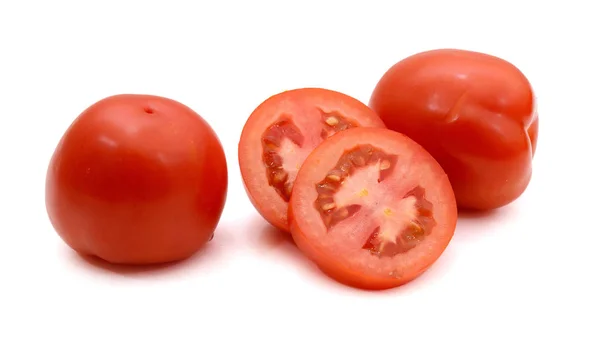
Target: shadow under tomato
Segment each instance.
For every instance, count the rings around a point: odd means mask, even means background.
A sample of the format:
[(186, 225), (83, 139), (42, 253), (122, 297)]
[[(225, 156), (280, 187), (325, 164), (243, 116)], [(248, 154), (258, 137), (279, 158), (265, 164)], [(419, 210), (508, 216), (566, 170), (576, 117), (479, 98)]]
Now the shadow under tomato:
[(261, 219), (259, 220), (253, 220), (249, 227), (258, 233), (255, 244), (260, 251), (267, 252), (272, 252), (280, 259), (284, 259), (290, 266), (297, 267), (306, 273), (306, 280), (330, 288), (336, 292), (343, 292), (353, 296), (358, 293), (379, 294), (386, 296), (393, 294), (399, 295), (405, 292), (411, 292), (426, 285), (428, 280), (441, 278), (450, 268), (453, 258), (452, 250), (449, 247), (442, 257), (429, 269), (412, 281), (395, 288), (380, 290), (373, 290), (358, 288), (342, 283), (331, 277), (301, 252), (295, 244), (291, 235), (269, 224), (265, 221)]
[(191, 258), (191, 257), (184, 260), (153, 264), (137, 265), (119, 264), (111, 263), (96, 256), (75, 252), (74, 254), (80, 259), (81, 259), (86, 263), (96, 268), (123, 275), (142, 274), (147, 274), (161, 271), (162, 270), (166, 270), (173, 269), (176, 265), (181, 264)]
[(274, 249), (280, 247), (284, 245), (291, 245), (295, 246), (294, 242), (290, 234), (276, 228), (267, 223), (261, 225), (262, 230), (259, 233), (259, 238), (258, 242), (266, 248), (270, 249)]
[(486, 234), (487, 230), (496, 226), (500, 226), (512, 217), (518, 212), (518, 208), (514, 203), (500, 208), (485, 211), (463, 210), (459, 211), (457, 227), (457, 233), (462, 234), (466, 234), (466, 232)]
[(351, 290), (351, 292), (361, 292), (386, 295), (399, 295), (406, 292), (414, 292), (422, 288), (426, 288), (428, 284), (441, 279), (450, 271), (457, 258), (457, 247), (463, 239), (465, 233), (478, 234), (485, 229), (500, 223), (502, 219), (515, 211), (512, 204), (501, 208), (483, 211), (477, 210), (459, 210), (456, 239), (451, 242), (437, 261), (420, 275), (416, 278), (398, 287), (381, 290), (372, 290), (356, 288), (339, 282), (324, 272), (314, 263), (304, 256), (295, 244), (290, 234), (278, 229), (259, 217), (251, 221), (249, 227), (254, 232), (258, 232), (256, 244), (261, 250), (275, 251), (278, 256), (290, 261), (293, 265), (301, 267), (313, 281), (330, 286), (340, 290)]
[(233, 240), (228, 231), (218, 228), (215, 232), (214, 238), (198, 251), (190, 257), (180, 260), (162, 263), (138, 265), (122, 264), (111, 263), (94, 255), (87, 255), (71, 250), (71, 254), (80, 262), (82, 262), (89, 267), (90, 266), (100, 270), (125, 276), (153, 276), (165, 274), (165, 275), (172, 274), (176, 271), (184, 270), (196, 265), (200, 265), (207, 258), (214, 260), (223, 246), (221, 242)]
[(291, 235), (273, 226), (260, 217), (258, 217), (250, 222), (249, 226), (250, 230), (256, 233), (252, 238), (252, 246), (262, 254), (267, 255), (272, 259), (279, 259), (285, 262), (284, 266), (301, 269), (306, 272), (306, 279), (315, 282), (326, 285), (332, 285), (335, 287), (341, 285), (336, 283), (324, 273), (297, 248)]
[(458, 214), (459, 219), (479, 219), (492, 218), (497, 216), (500, 212), (501, 207), (500, 209), (484, 210), (459, 209)]

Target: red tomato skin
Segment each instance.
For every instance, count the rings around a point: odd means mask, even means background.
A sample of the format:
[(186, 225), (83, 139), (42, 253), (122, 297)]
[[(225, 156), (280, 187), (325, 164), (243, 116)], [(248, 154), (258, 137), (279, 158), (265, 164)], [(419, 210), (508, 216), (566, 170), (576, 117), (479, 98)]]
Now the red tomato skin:
[(210, 239), (222, 214), (227, 194), (228, 176), (225, 154), (217, 135), (205, 120), (188, 107), (171, 99), (149, 95), (123, 94), (105, 98), (92, 105), (79, 115), (61, 138), (49, 163), (46, 180), (46, 207), (49, 218), (58, 235), (73, 249), (81, 254), (96, 256), (111, 263), (126, 264), (152, 264), (182, 260), (194, 254)]
[(388, 128), (403, 133), (418, 142), (432, 154), (448, 174), (460, 209), (487, 210), (502, 207), (514, 201), (527, 189), (532, 173), (532, 161), (537, 145), (539, 123), (534, 94), (531, 84), (522, 72), (512, 64), (500, 58), (473, 51), (450, 49), (438, 49), (415, 54), (396, 63), (385, 73), (377, 84), (370, 99), (369, 106), (378, 113)]

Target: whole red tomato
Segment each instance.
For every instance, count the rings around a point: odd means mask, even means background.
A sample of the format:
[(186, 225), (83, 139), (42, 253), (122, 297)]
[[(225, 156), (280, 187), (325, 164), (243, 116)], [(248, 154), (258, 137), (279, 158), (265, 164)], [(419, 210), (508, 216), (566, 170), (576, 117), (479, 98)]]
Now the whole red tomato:
[(160, 263), (184, 259), (198, 251), (211, 237), (215, 230), (225, 204), (228, 178), (225, 154), (217, 136), (205, 120), (185, 105), (167, 98), (147, 95), (118, 95), (106, 98), (90, 106), (73, 122), (59, 142), (48, 168), (46, 186), (46, 206), (50, 220), (60, 237), (73, 249), (83, 254), (96, 256), (113, 263), (140, 264)]
[(485, 210), (501, 207), (517, 199), (527, 187), (532, 173), (532, 160), (536, 147), (538, 132), (538, 118), (533, 90), (528, 80), (520, 70), (505, 60), (486, 54), (463, 50), (441, 49), (415, 54), (393, 65), (383, 76), (375, 87), (369, 104), (372, 109), (378, 113), (388, 128), (405, 134), (425, 147), (443, 167), (450, 179), (459, 208)]

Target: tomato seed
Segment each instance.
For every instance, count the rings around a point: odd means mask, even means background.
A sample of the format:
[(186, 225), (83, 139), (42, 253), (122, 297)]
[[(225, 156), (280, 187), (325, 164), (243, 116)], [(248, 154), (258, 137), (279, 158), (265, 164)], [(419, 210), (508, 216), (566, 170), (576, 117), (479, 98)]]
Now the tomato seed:
[(326, 124), (330, 126), (334, 126), (338, 124), (339, 122), (340, 121), (336, 118), (332, 116), (329, 117), (325, 119)]
[(327, 203), (322, 206), (322, 210), (325, 210), (326, 211), (334, 209), (336, 206), (336, 204), (334, 203)]
[(341, 179), (341, 177), (335, 174), (331, 174), (327, 176), (327, 180), (328, 179), (332, 181), (339, 182)]

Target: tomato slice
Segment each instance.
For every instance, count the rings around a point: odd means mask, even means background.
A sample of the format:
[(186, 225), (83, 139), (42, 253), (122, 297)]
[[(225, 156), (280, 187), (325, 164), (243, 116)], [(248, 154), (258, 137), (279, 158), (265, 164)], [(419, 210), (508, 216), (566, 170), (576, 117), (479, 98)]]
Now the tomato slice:
[(256, 108), (247, 121), (243, 129), (239, 143), (238, 157), (241, 174), (247, 194), (255, 208), (268, 222), (284, 231), (288, 231), (287, 216), (288, 203), (297, 173), (304, 160), (313, 149), (324, 140), (340, 131), (357, 127), (384, 127), (382, 120), (368, 107), (356, 99), (335, 91), (319, 88), (302, 88), (283, 92), (269, 98)]
[(319, 266), (326, 274), (343, 283), (364, 289), (384, 289), (401, 285), (414, 279), (426, 270), (440, 257), (453, 236), (457, 220), (457, 206), (451, 185), (445, 172), (432, 156), (418, 144), (404, 135), (387, 129), (375, 128), (356, 128), (336, 134), (319, 145), (306, 159), (298, 173), (289, 206), (289, 220), (292, 237), (302, 252)]

